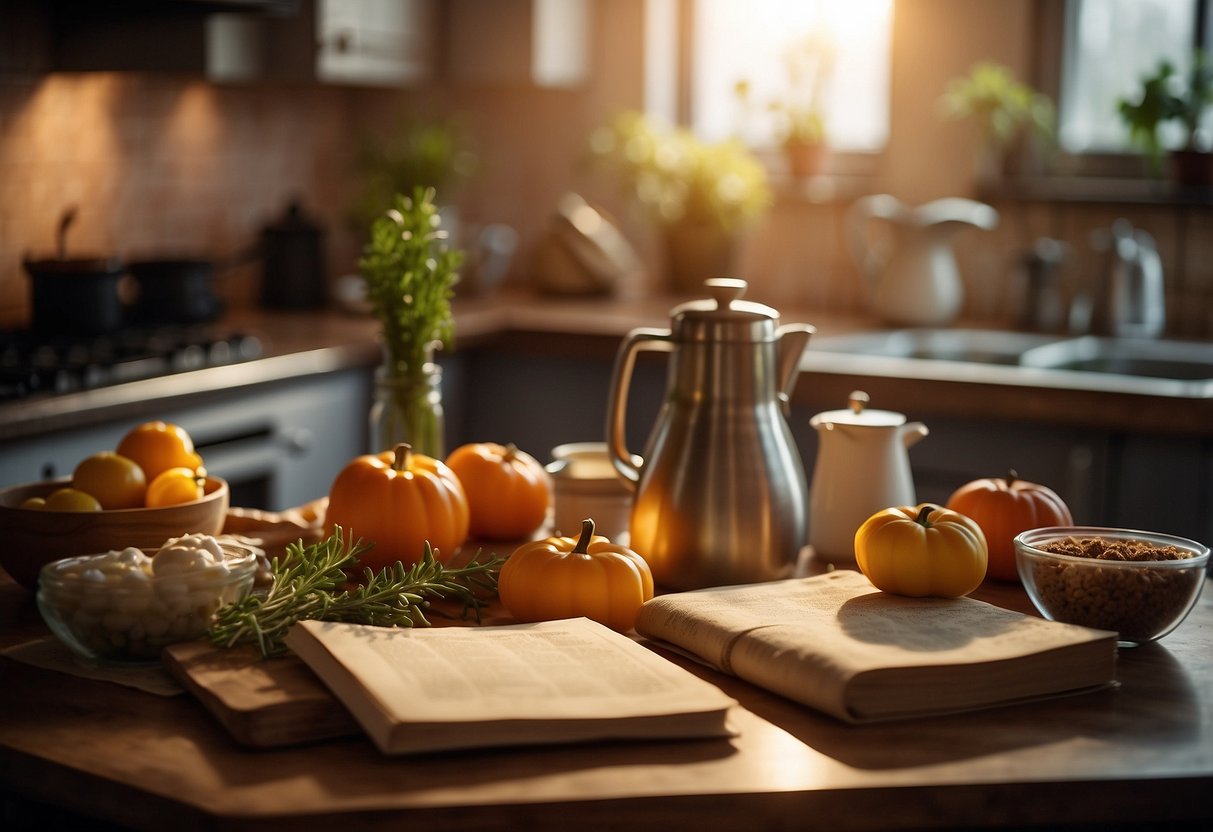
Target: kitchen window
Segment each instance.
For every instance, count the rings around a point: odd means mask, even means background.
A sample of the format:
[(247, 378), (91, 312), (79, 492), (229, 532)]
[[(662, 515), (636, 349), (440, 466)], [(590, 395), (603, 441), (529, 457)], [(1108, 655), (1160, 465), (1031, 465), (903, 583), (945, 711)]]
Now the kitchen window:
[[(1041, 0), (1037, 86), (1057, 102), (1059, 148), (1066, 157), (1066, 169), (1080, 175), (1142, 177), (1150, 175), (1140, 149), (1130, 142), (1128, 130), (1117, 111), (1117, 100), (1137, 95), (1143, 78), (1152, 73), (1163, 59), (1170, 61), (1182, 75), (1188, 72), (1197, 50), (1213, 48), (1209, 0)], [(1164, 146), (1172, 148), (1183, 143), (1178, 124), (1169, 123), (1162, 134)], [(1203, 137), (1207, 145), (1213, 137), (1213, 123), (1206, 122)]]
[[(735, 136), (758, 150), (772, 150), (778, 145), (780, 114), (769, 107), (772, 100), (799, 107), (808, 106), (813, 82), (810, 77), (795, 85), (788, 71), (789, 61), (811, 49), (819, 61), (810, 68), (820, 82), (818, 102), (825, 119), (829, 145), (834, 154), (876, 154), (883, 150), (889, 134), (889, 90), (893, 0), (851, 0), (847, 3), (797, 0), (649, 0), (646, 7), (648, 36), (646, 110), (670, 122), (689, 125), (698, 136), (711, 141)], [(741, 99), (735, 91), (739, 80), (749, 83), (748, 101)]]
[[(1132, 150), (1124, 124), (1115, 116), (1118, 100), (1137, 91), (1143, 77), (1153, 72), (1161, 60), (1170, 60), (1183, 76), (1190, 70), (1195, 49), (1205, 44), (1201, 23), (1207, 4), (1202, 0), (1071, 0), (1066, 11), (1063, 68), (1059, 98), (1059, 140), (1064, 151), (1074, 153)], [(1167, 138), (1171, 147), (1180, 143), (1179, 124), (1171, 123), (1163, 126), (1176, 129)]]

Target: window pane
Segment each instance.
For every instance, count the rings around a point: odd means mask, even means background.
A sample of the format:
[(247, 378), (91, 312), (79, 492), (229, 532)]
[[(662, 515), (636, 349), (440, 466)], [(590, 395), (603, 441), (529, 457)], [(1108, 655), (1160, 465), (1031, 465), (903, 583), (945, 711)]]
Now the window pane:
[[(692, 125), (697, 135), (714, 140), (736, 135), (755, 146), (774, 145), (779, 130), (780, 118), (766, 107), (773, 99), (804, 105), (812, 95), (811, 80), (792, 86), (787, 62), (794, 50), (809, 40), (832, 56), (832, 68), (823, 78), (820, 101), (831, 147), (846, 151), (876, 151), (882, 149), (888, 137), (889, 82), (892, 0), (850, 0), (835, 2), (800, 0), (697, 0), (694, 15), (694, 66), (692, 82)], [(751, 106), (744, 107), (734, 92), (737, 81), (749, 81)]]
[(1152, 73), (1164, 56), (1184, 73), (1190, 65), (1195, 40), (1196, 0), (1070, 0), (1067, 9), (1066, 49), (1063, 58), (1063, 85), (1060, 98), (1059, 137), (1063, 149), (1071, 153), (1129, 150), (1128, 131), (1117, 112), (1118, 98), (1135, 96), (1145, 75)]

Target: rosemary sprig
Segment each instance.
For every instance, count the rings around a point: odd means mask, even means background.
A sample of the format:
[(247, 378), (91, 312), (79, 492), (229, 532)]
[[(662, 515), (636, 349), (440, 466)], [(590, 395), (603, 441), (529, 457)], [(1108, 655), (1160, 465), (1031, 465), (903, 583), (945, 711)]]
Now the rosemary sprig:
[(300, 540), (288, 545), (284, 556), (271, 561), (272, 584), (264, 594), (254, 593), (220, 610), (208, 634), (213, 644), (224, 647), (255, 643), (264, 657), (284, 653), (283, 639), (292, 624), (305, 619), (359, 623), (387, 627), (430, 626), (424, 612), (430, 599), (453, 598), (462, 602), (464, 616), (471, 609), (479, 622), (480, 609), (485, 605), (484, 594), (496, 594), (497, 577), (504, 559), (496, 557), (482, 561), (479, 552), (464, 567), (450, 568), (437, 561), (427, 540), (422, 559), (407, 568), (400, 562), (377, 573), (364, 567), (362, 584), (347, 589), (348, 573), (358, 565), (358, 555), (371, 548), (360, 541), (347, 543), (339, 526), (327, 539), (305, 546)]

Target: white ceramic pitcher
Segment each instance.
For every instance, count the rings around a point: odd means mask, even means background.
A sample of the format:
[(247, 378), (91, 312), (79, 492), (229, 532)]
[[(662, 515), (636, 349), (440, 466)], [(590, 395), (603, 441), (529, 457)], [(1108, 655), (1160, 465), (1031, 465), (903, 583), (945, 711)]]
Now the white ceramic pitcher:
[[(860, 198), (851, 208), (848, 221), (851, 250), (857, 264), (869, 282), (871, 309), (887, 322), (915, 326), (941, 325), (951, 322), (960, 311), (963, 298), (963, 286), (952, 248), (952, 238), (958, 230), (969, 228), (991, 230), (998, 225), (998, 212), (989, 205), (963, 198), (943, 198), (912, 208), (887, 193)], [(876, 233), (879, 225), (885, 225), (884, 234)]]
[(849, 408), (822, 412), (811, 418), (810, 425), (817, 431), (818, 447), (810, 493), (808, 538), (816, 559), (840, 565), (855, 565), (854, 535), (860, 525), (875, 512), (889, 507), (916, 504), (916, 495), (907, 450), (928, 434), (928, 428), (921, 422), (907, 422), (904, 414), (867, 408), (869, 399), (866, 393), (856, 391), (850, 394)]

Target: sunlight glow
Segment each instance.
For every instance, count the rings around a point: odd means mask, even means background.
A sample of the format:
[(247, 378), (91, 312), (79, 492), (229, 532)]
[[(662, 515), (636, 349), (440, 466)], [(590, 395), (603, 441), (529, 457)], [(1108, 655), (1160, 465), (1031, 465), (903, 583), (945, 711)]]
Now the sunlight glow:
[[(780, 125), (779, 115), (767, 106), (773, 99), (804, 107), (812, 95), (811, 84), (806, 78), (793, 88), (788, 71), (789, 50), (809, 39), (833, 53), (832, 70), (823, 78), (819, 102), (831, 146), (845, 150), (880, 150), (887, 139), (892, 12), (893, 0), (849, 0), (842, 2), (811, 0), (697, 0), (694, 40), (693, 114), (695, 132), (710, 140), (736, 135), (753, 145), (774, 145)], [(746, 107), (733, 90), (743, 80), (750, 84), (750, 107)]]

